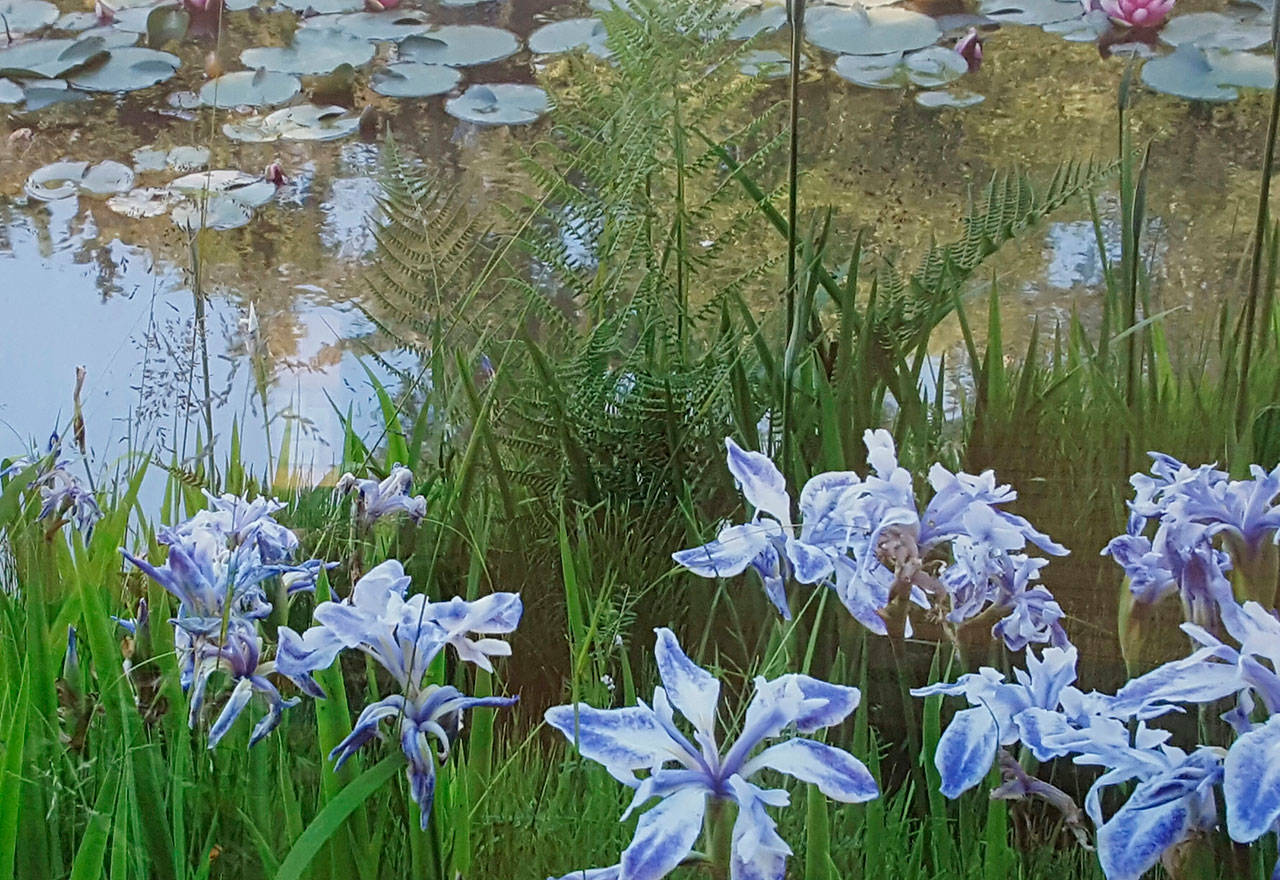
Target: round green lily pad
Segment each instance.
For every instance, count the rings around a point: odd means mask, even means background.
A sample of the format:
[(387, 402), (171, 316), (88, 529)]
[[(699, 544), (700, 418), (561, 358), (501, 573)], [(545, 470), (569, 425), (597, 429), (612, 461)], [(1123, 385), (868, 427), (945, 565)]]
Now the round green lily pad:
[(198, 170), (207, 166), (211, 156), (210, 148), (202, 146), (177, 146), (168, 151), (164, 158), (164, 165), (178, 172), (186, 172)]
[(133, 170), (128, 166), (116, 161), (107, 160), (90, 167), (79, 182), (79, 191), (96, 196), (108, 196), (126, 192), (133, 187), (135, 178)]
[(174, 75), (181, 63), (179, 58), (169, 53), (145, 48), (131, 47), (112, 49), (104, 60), (86, 66), (67, 75), (68, 81), (77, 88), (97, 92), (127, 92), (142, 89), (166, 80)]
[(1081, 6), (1077, 0), (983, 0), (979, 5), (979, 12), (997, 21), (1027, 25), (1042, 25), (1072, 20), (1081, 17)]
[(779, 30), (788, 24), (788, 16), (785, 6), (771, 5), (745, 15), (741, 18), (729, 35), (729, 39), (736, 40), (747, 40), (760, 34), (774, 32)]
[(829, 52), (856, 55), (876, 55), (910, 51), (934, 44), (941, 35), (942, 31), (933, 19), (921, 13), (894, 7), (881, 7), (869, 9), (844, 9), (836, 7), (818, 7), (810, 22), (806, 23), (807, 37), (810, 43)]
[(539, 87), (522, 84), (471, 85), (462, 95), (449, 99), (445, 104), (446, 112), (462, 120), (482, 125), (515, 125), (532, 123), (547, 111), (549, 103), (546, 92)]
[(329, 73), (344, 63), (357, 68), (373, 59), (375, 48), (369, 41), (337, 31), (307, 28), (297, 30), (289, 47), (262, 47), (246, 49), (240, 55), (241, 62), (250, 69), (262, 69), (296, 75), (316, 75)]
[(528, 38), (528, 46), (530, 51), (536, 54), (558, 54), (581, 48), (599, 57), (606, 57), (610, 54), (606, 44), (608, 34), (602, 21), (596, 18), (570, 18), (545, 25), (532, 32)]
[(1161, 41), (1174, 47), (1189, 42), (1205, 49), (1213, 48), (1222, 49), (1247, 50), (1265, 46), (1270, 40), (1270, 23), (1257, 18), (1244, 19), (1213, 12), (1201, 12), (1176, 16), (1168, 20), (1159, 33)]
[(225, 194), (210, 194), (206, 200), (181, 200), (172, 208), (170, 215), (174, 223), (180, 228), (190, 233), (202, 228), (213, 230), (230, 230), (247, 225), (253, 219), (253, 207)]
[(518, 51), (520, 44), (515, 34), (504, 29), (480, 25), (453, 25), (439, 28), (427, 34), (408, 37), (399, 44), (399, 59), (421, 63), (444, 64), (457, 67), (481, 65), (498, 61), (508, 57)]
[(23, 90), (19, 85), (8, 79), (0, 78), (0, 104), (16, 104), (22, 102), (25, 96)]
[(426, 14), (418, 10), (393, 10), (384, 12), (361, 12), (314, 16), (304, 19), (302, 25), (304, 29), (323, 29), (336, 30), (361, 39), (376, 41), (399, 41), (411, 36), (423, 34), (429, 29), (431, 23)]
[(261, 69), (255, 71), (239, 71), (225, 74), (205, 83), (198, 94), (202, 105), (223, 108), (242, 106), (271, 106), (285, 103), (300, 91), (300, 82), (296, 77), (283, 73)]
[(1221, 72), (1215, 69), (1202, 49), (1190, 43), (1184, 43), (1176, 48), (1171, 54), (1149, 60), (1144, 65), (1141, 72), (1142, 81), (1153, 90), (1187, 99), (1211, 102), (1224, 102), (1236, 99), (1239, 95), (1235, 88), (1224, 84)]
[(364, 8), (364, 0), (277, 0), (278, 4), (286, 8), (301, 13), (309, 11), (314, 14), (329, 14), (358, 12)]
[(60, 14), (58, 8), (54, 4), (40, 0), (0, 0), (0, 13), (10, 33), (29, 33), (51, 25), (58, 20)]
[(398, 62), (376, 71), (371, 78), (371, 88), (380, 94), (398, 98), (421, 98), (445, 93), (453, 89), (462, 80), (462, 74), (455, 68), (443, 65), (412, 62)]

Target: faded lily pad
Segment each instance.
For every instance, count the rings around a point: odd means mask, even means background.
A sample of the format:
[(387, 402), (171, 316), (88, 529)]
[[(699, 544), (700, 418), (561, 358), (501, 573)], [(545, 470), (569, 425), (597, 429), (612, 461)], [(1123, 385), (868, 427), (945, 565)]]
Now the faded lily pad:
[(785, 6), (772, 5), (745, 15), (741, 18), (728, 38), (735, 40), (747, 40), (760, 34), (778, 31), (788, 25), (788, 16)]
[(885, 55), (841, 55), (834, 64), (832, 69), (839, 76), (856, 85), (871, 88), (888, 89), (904, 87), (907, 83), (907, 72), (902, 62), (903, 58), (902, 53), (893, 53)]
[(532, 123), (548, 109), (547, 93), (539, 87), (521, 84), (472, 85), (460, 96), (448, 100), (445, 104), (446, 112), (462, 120), (482, 125), (512, 125)]
[(346, 13), (335, 15), (319, 15), (304, 19), (302, 27), (306, 29), (325, 29), (336, 30), (361, 39), (376, 41), (399, 41), (408, 37), (425, 33), (430, 28), (430, 21), (426, 14), (418, 10), (393, 10), (393, 11), (373, 13), (367, 12)]
[(1263, 46), (1270, 42), (1270, 24), (1256, 18), (1248, 20), (1212, 12), (1202, 12), (1176, 16), (1170, 19), (1160, 31), (1160, 40), (1175, 47), (1189, 42), (1204, 49), (1208, 48), (1247, 50)]
[(932, 90), (919, 92), (915, 96), (916, 103), (929, 109), (944, 108), (953, 108), (960, 109), (973, 106), (985, 100), (985, 96), (970, 91), (958, 90)]
[(1112, 29), (1112, 24), (1106, 14), (1099, 9), (1094, 9), (1082, 16), (1061, 21), (1045, 23), (1042, 28), (1045, 32), (1055, 34), (1070, 42), (1093, 42)]
[(40, 0), (0, 0), (0, 13), (10, 33), (29, 33), (51, 25), (59, 19), (59, 10), (54, 4)]
[(16, 104), (23, 101), (25, 96), (22, 88), (17, 84), (7, 79), (0, 78), (0, 104)]
[(203, 228), (213, 230), (230, 230), (247, 225), (253, 219), (253, 207), (228, 195), (219, 193), (209, 195), (207, 199), (197, 200), (181, 200), (172, 208), (170, 216), (175, 224), (189, 233)]
[(224, 124), (223, 132), (231, 139), (248, 142), (270, 142), (283, 139), (316, 141), (335, 140), (351, 134), (359, 128), (359, 117), (342, 107), (323, 107), (311, 104), (303, 104), (280, 109), (264, 116), (255, 116), (233, 123)]
[(300, 29), (294, 35), (292, 43), (285, 47), (262, 47), (246, 49), (240, 55), (241, 62), (250, 69), (262, 69), (296, 75), (315, 75), (328, 73), (345, 63), (357, 68), (373, 59), (375, 48), (369, 41), (334, 30)]
[[(772, 50), (756, 50), (745, 53), (739, 61), (739, 67), (742, 73), (747, 76), (772, 79), (790, 76), (790, 57), (780, 52)], [(807, 69), (807, 60), (802, 58), (801, 70)]]
[(607, 32), (602, 21), (595, 18), (572, 18), (545, 25), (532, 32), (528, 38), (528, 47), (534, 54), (556, 54), (582, 48), (594, 55), (604, 58), (610, 54), (606, 44)]
[(202, 146), (179, 146), (173, 148), (165, 155), (164, 162), (167, 167), (180, 172), (194, 171), (207, 166), (211, 156), (209, 148)]
[(401, 60), (455, 66), (475, 66), (495, 62), (508, 57), (518, 51), (520, 44), (516, 35), (503, 29), (479, 25), (455, 25), (442, 27), (427, 34), (408, 37), (399, 44), (399, 56)]
[(453, 89), (462, 80), (462, 74), (455, 68), (443, 65), (412, 62), (398, 62), (376, 71), (371, 80), (371, 88), (380, 94), (398, 98), (417, 98), (443, 94)]
[(296, 77), (283, 73), (260, 69), (256, 71), (239, 71), (222, 75), (204, 84), (199, 93), (200, 102), (206, 106), (225, 108), (240, 106), (271, 106), (285, 103), (300, 91), (300, 82)]
[(275, 185), (261, 177), (237, 170), (224, 170), (201, 171), (179, 178), (169, 184), (169, 190), (180, 195), (199, 199), (206, 195), (225, 195), (250, 207), (257, 207), (269, 201), (275, 195)]
[(134, 173), (131, 168), (119, 162), (109, 160), (90, 167), (79, 182), (79, 191), (97, 196), (108, 196), (125, 192), (132, 188), (135, 180)]
[(909, 51), (934, 44), (941, 35), (941, 30), (933, 19), (921, 13), (894, 7), (882, 7), (866, 10), (858, 8), (818, 7), (806, 23), (807, 37), (810, 43), (829, 52), (854, 55), (875, 55)]
[(77, 195), (80, 182), (88, 169), (89, 163), (82, 161), (59, 161), (39, 168), (30, 175), (25, 184), (24, 191), (29, 197), (41, 201), (54, 201)]
[(145, 88), (168, 79), (174, 75), (181, 63), (179, 58), (169, 53), (145, 48), (131, 47), (112, 49), (103, 60), (90, 63), (68, 75), (68, 81), (77, 88), (97, 92), (127, 92)]
[(926, 88), (934, 88), (948, 84), (958, 79), (968, 71), (967, 61), (957, 52), (952, 49), (939, 46), (931, 46), (906, 56), (904, 60), (908, 78), (913, 84)]
[(172, 206), (180, 197), (165, 188), (157, 187), (145, 187), (131, 190), (127, 193), (111, 196), (106, 203), (109, 209), (117, 213), (132, 219), (138, 219), (154, 217), (167, 213)]

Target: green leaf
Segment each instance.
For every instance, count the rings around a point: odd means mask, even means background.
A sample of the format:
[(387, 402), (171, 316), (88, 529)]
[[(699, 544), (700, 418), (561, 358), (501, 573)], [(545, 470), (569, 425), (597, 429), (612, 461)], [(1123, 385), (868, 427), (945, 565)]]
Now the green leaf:
[(390, 780), (405, 764), (403, 756), (397, 751), (357, 777), (326, 804), (294, 843), (275, 876), (275, 880), (302, 880), (306, 870), (320, 850), (342, 827), (347, 818), (375, 792)]

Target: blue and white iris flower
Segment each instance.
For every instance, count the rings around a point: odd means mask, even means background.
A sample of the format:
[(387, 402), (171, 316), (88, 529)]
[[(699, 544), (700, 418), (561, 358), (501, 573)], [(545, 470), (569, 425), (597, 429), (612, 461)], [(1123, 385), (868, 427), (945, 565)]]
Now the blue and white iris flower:
[(312, 674), (331, 665), (342, 650), (357, 650), (370, 656), (388, 671), (399, 685), (399, 692), (372, 703), (363, 709), (350, 734), (329, 754), (338, 767), (365, 744), (381, 736), (381, 722), (390, 721), (408, 763), (407, 772), (412, 797), (420, 809), (420, 825), (425, 830), (429, 819), (435, 786), (435, 763), (447, 760), (452, 741), (461, 728), (462, 712), (470, 708), (510, 706), (516, 697), (472, 697), (429, 680), (428, 670), (444, 647), (452, 644), (459, 659), (492, 671), (490, 657), (510, 655), (509, 644), (492, 636), (515, 631), (523, 610), (518, 594), (496, 593), (470, 603), (459, 599), (429, 604), (421, 593), (406, 597), (411, 581), (397, 560), (386, 560), (359, 579), (347, 600), (322, 602), (314, 610), (316, 625), (301, 634), (282, 626), (275, 668), (311, 696), (325, 696)]
[[(546, 711), (546, 723), (561, 732), (587, 758), (597, 762), (636, 793), (623, 819), (656, 797), (658, 801), (640, 816), (633, 842), (623, 851), (619, 865), (568, 874), (563, 880), (659, 880), (691, 856), (709, 816), (714, 823), (726, 804), (736, 804), (737, 814), (730, 837), (729, 869), (734, 880), (782, 880), (790, 851), (765, 808), (787, 806), (790, 798), (785, 790), (761, 788), (750, 780), (767, 768), (815, 785), (828, 797), (846, 803), (864, 802), (879, 796), (877, 784), (865, 766), (846, 751), (803, 737), (787, 736), (792, 729), (804, 734), (841, 723), (857, 706), (861, 696), (856, 688), (830, 684), (798, 673), (767, 680), (758, 677), (739, 737), (724, 749), (718, 744), (716, 722), (721, 683), (686, 657), (672, 631), (658, 628), (655, 655), (663, 686), (655, 688), (652, 704), (603, 711), (584, 704), (558, 706)], [(691, 738), (675, 722), (677, 710), (693, 728)], [(787, 737), (757, 752), (766, 740)]]
[(957, 475), (936, 464), (928, 476), (934, 495), (921, 511), (909, 472), (899, 464), (889, 432), (878, 430), (864, 433), (871, 473), (864, 479), (849, 471), (815, 475), (803, 488), (799, 501), (800, 522), (792, 519), (792, 501), (783, 476), (765, 454), (743, 450), (726, 438), (728, 467), (754, 514), (748, 523), (727, 526), (708, 544), (672, 554), (677, 563), (703, 577), (730, 577), (752, 568), (760, 575), (769, 598), (786, 619), (790, 617), (785, 581), (831, 586), (852, 616), (874, 633), (888, 634), (885, 610), (896, 597), (925, 608), (935, 606), (955, 626), (991, 611), (994, 635), (1016, 651), (1031, 643), (1065, 644), (1061, 609), (1045, 587), (1032, 583), (1044, 561), (1025, 555), (1028, 543), (1051, 555), (1065, 555), (1068, 550), (1001, 506), (1017, 498), (1011, 487), (996, 484), (993, 472)]
[[(122, 550), (124, 557), (177, 599), (177, 612), (172, 622), (181, 684), (190, 697), (189, 722), (193, 728), (199, 719), (209, 681), (215, 670), (229, 673), (233, 687), (229, 699), (209, 731), (208, 748), (215, 748), (256, 693), (266, 698), (269, 713), (254, 727), (249, 745), (257, 743), (277, 725), (284, 709), (298, 701), (285, 699), (267, 677), (276, 671), (275, 662), (263, 659), (264, 649), (259, 623), (273, 612), (263, 583), (279, 575), (291, 594), (311, 583), (325, 563), (318, 560), (293, 563), (299, 539), (271, 516), (284, 505), (260, 498), (252, 502), (233, 495), (209, 497), (212, 506), (175, 527), (161, 531), (158, 538), (169, 547), (166, 561), (160, 567)], [(119, 621), (133, 633), (137, 624)]]
[(939, 683), (911, 690), (913, 696), (924, 697), (939, 694), (964, 697), (972, 707), (957, 712), (939, 739), (933, 761), (941, 776), (940, 790), (947, 798), (954, 798), (981, 783), (991, 769), (1000, 747), (1013, 745), (1021, 739), (1019, 720), (1024, 712), (1033, 708), (1056, 711), (1064, 704), (1079, 706), (1087, 704), (1086, 696), (1073, 687), (1077, 674), (1078, 651), (1072, 646), (1045, 648), (1038, 659), (1029, 647), (1026, 652), (1026, 670), (1014, 669), (1015, 681), (1010, 683), (1001, 672), (985, 666), (979, 672), (962, 675), (955, 683)]
[(355, 493), (353, 512), (357, 521), (367, 527), (386, 517), (405, 514), (415, 523), (419, 522), (426, 516), (426, 501), (424, 495), (413, 496), (409, 494), (413, 484), (413, 475), (410, 469), (397, 463), (392, 468), (387, 477), (381, 481), (370, 479), (358, 479), (351, 473), (344, 474), (335, 486), (339, 494)]

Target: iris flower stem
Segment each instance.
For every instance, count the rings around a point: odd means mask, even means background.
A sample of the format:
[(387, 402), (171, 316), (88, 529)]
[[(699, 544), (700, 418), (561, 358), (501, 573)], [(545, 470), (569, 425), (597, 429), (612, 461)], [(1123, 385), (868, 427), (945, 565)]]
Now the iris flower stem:
[(707, 863), (710, 876), (715, 880), (726, 880), (730, 877), (732, 845), (732, 824), (733, 816), (730, 809), (730, 800), (713, 796), (709, 802), (707, 816), (706, 847)]

